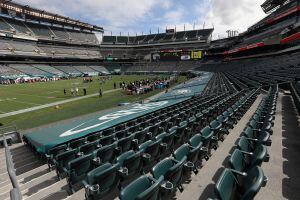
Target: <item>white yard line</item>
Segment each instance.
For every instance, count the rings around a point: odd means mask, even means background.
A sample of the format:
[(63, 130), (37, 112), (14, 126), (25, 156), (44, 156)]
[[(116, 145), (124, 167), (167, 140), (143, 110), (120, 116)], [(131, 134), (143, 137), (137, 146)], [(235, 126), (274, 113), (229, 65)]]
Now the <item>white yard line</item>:
[[(92, 97), (98, 96), (99, 94), (100, 93), (96, 93), (92, 94), (84, 96), (74, 98), (61, 101), (51, 103), (37, 106), (29, 108), (16, 111), (2, 114), (0, 114), (0, 119), (3, 118), (12, 116), (25, 113), (34, 111), (50, 107), (53, 107), (57, 105), (63, 104), (80, 100), (86, 99)], [(112, 92), (122, 90), (120, 89), (114, 89), (116, 90), (112, 90), (104, 91), (103, 94), (111, 93)]]
[(41, 105), (42, 104), (38, 104), (29, 102), (14, 100), (8, 100), (8, 101), (20, 103), (25, 104), (37, 106)]

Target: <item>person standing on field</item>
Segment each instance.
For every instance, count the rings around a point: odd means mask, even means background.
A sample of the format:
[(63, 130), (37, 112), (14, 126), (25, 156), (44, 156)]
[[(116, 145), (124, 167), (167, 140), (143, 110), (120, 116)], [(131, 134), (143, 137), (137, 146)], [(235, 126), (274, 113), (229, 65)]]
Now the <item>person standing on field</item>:
[(100, 89), (99, 92), (99, 98), (102, 97), (102, 89)]

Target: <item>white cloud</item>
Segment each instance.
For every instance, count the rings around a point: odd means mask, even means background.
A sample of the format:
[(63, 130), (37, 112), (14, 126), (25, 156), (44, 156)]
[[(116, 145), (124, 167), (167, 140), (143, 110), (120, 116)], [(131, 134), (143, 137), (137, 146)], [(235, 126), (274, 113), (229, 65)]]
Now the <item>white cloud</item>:
[(227, 1), (221, 0), (210, 0), (210, 9), (204, 18), (207, 24), (214, 24), (215, 29), (214, 34), (214, 38), (217, 38), (219, 34), (222, 37), (226, 36), (226, 30), (236, 30), (240, 32), (244, 32), (249, 27), (264, 17), (265, 15), (260, 6), (265, 0), (259, 0), (255, 1), (251, 0), (225, 0)]
[(71, 17), (104, 27), (108, 35), (111, 31), (115, 34), (121, 31), (127, 34), (127, 32), (133, 33), (137, 31), (140, 32), (159, 27), (164, 29), (167, 26), (171, 28), (177, 25), (177, 30), (183, 30), (184, 24), (186, 25), (186, 29), (193, 29), (193, 23), (196, 22), (196, 28), (202, 28), (204, 21), (207, 28), (211, 28), (213, 23), (215, 28), (214, 37), (215, 39), (219, 34), (221, 37), (226, 36), (226, 30), (236, 30), (242, 32), (259, 20), (265, 16), (260, 6), (265, 0), (193, 0), (187, 6), (184, 0), (105, 0), (15, 0), (18, 2), (42, 9)]

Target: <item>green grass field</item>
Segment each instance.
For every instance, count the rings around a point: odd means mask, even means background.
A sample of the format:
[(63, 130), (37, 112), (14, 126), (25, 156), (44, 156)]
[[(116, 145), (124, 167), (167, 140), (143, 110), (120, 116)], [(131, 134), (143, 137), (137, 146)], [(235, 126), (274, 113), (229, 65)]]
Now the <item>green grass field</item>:
[[(70, 87), (78, 87), (80, 92), (79, 96), (83, 96), (83, 88), (87, 88), (88, 95), (89, 94), (97, 93), (101, 87), (103, 91), (113, 90), (113, 83), (116, 82), (119, 88), (119, 82), (124, 81), (127, 83), (131, 81), (149, 78), (149, 76), (129, 76), (115, 76), (104, 84), (101, 85), (95, 76), (93, 83), (84, 84), (82, 78), (71, 80), (66, 80), (54, 82), (29, 84), (13, 85), (6, 86), (0, 85), (0, 114), (2, 114), (36, 106), (73, 98), (70, 93)], [(135, 102), (150, 97), (162, 91), (160, 90), (156, 90), (150, 93), (143, 95), (135, 95), (129, 96), (124, 94), (123, 91), (117, 90), (103, 95), (102, 99), (98, 97), (92, 97), (85, 99), (67, 103), (61, 105), (59, 109), (51, 107), (0, 119), (0, 122), (5, 126), (16, 125), (18, 129), (22, 129), (23, 130), (36, 127), (63, 120), (72, 118), (91, 113), (115, 107), (122, 102)], [(64, 88), (69, 92), (66, 96), (62, 93)], [(183, 82), (186, 77), (180, 77), (178, 82)]]

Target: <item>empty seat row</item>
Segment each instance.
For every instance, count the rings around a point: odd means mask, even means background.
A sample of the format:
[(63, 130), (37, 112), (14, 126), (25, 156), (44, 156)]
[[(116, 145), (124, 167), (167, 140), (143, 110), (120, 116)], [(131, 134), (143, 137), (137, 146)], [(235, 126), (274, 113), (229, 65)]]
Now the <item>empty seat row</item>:
[(270, 157), (267, 150), (267, 146), (271, 145), (270, 136), (272, 125), (276, 110), (276, 104), (278, 92), (278, 86), (274, 86), (269, 89), (266, 99), (265, 97), (259, 105), (256, 111), (250, 120), (244, 131), (239, 139), (235, 148), (229, 159), (229, 168), (226, 168), (220, 176), (215, 186), (215, 198), (213, 199), (228, 200), (238, 199), (249, 200), (254, 199), (260, 188), (265, 186), (267, 182), (267, 178), (264, 174), (261, 166), (263, 162), (268, 162)]

